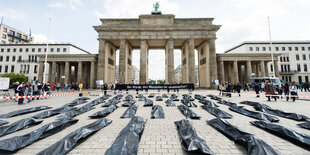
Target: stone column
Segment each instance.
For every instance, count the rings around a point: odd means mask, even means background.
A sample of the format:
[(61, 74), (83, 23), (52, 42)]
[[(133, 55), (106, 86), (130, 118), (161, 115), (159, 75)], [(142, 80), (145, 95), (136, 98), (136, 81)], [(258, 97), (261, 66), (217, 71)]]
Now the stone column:
[(182, 83), (187, 83), (189, 82), (188, 75), (188, 41), (185, 41), (182, 47), (181, 61), (182, 65), (182, 71), (181, 69), (182, 77)]
[(214, 80), (218, 79), (217, 68), (216, 53), (215, 43), (215, 39), (211, 39), (209, 42), (210, 48), (210, 60), (211, 76), (211, 81)]
[(53, 61), (50, 68), (51, 70), (50, 74), (48, 75), (51, 77), (49, 81), (49, 82), (54, 83), (55, 83), (56, 77), (56, 67), (57, 65), (55, 61)]
[[(52, 63), (47, 63), (48, 65), (49, 70), (48, 71), (48, 80), (44, 82), (51, 82), (52, 78)], [(46, 68), (47, 68), (47, 67), (46, 66)]]
[(121, 83), (125, 83), (127, 78), (127, 61), (126, 44), (126, 40), (122, 39), (121, 41), (120, 39), (119, 57), (119, 82)]
[(265, 71), (265, 75), (268, 76), (269, 76), (268, 62), (269, 61), (265, 61), (264, 63)]
[(251, 62), (249, 59), (246, 63), (246, 81), (249, 82), (249, 78), (251, 78), (252, 69)]
[(166, 42), (165, 60), (165, 64), (166, 68), (165, 75), (165, 80), (167, 84), (173, 84), (174, 82), (174, 47), (173, 40), (171, 39)]
[(224, 61), (220, 61), (220, 73), (221, 77), (220, 82), (223, 83), (225, 82), (225, 72), (224, 65)]
[(190, 83), (196, 84), (196, 77), (195, 62), (195, 53), (194, 49), (195, 49), (194, 43), (194, 39), (191, 38), (189, 41), (188, 46), (188, 75), (187, 75), (189, 80), (189, 84)]
[(148, 45), (146, 40), (141, 40), (140, 51), (140, 78), (139, 76), (140, 80), (140, 83), (143, 84), (147, 84), (148, 82)]
[(61, 77), (65, 75), (64, 74), (65, 67), (63, 63), (60, 63), (59, 69), (60, 67), (59, 71), (60, 69), (60, 76), (59, 80), (61, 87), (63, 87), (64, 81), (65, 80)]
[(69, 79), (70, 77), (69, 78), (70, 74), (70, 69), (71, 71), (70, 66), (70, 64), (67, 60), (65, 63), (65, 83), (68, 84), (69, 83)]
[(275, 76), (279, 78), (280, 78), (279, 69), (278, 65), (278, 61), (274, 61), (274, 68)]
[(238, 63), (235, 59), (235, 61), (233, 61), (233, 70), (234, 80), (233, 78), (234, 82), (234, 83), (239, 82), (238, 75)]
[(104, 80), (104, 73), (105, 53), (106, 55), (105, 47), (106, 41), (103, 39), (98, 39), (99, 41), (99, 50), (98, 55), (97, 70), (97, 80)]
[(261, 59), (260, 64), (261, 75), (262, 77), (266, 76), (265, 71), (265, 67), (263, 59), (262, 61)]
[(39, 63), (39, 68), (38, 77), (38, 81), (41, 82), (43, 81), (43, 76), (44, 72), (43, 74), (44, 67), (44, 63), (45, 62), (41, 61)]
[(91, 63), (90, 72), (90, 88), (95, 88), (95, 62), (92, 61)]
[(77, 81), (75, 82), (79, 83), (82, 82), (82, 72), (83, 62), (79, 61), (78, 64), (77, 70), (78, 68), (77, 77)]

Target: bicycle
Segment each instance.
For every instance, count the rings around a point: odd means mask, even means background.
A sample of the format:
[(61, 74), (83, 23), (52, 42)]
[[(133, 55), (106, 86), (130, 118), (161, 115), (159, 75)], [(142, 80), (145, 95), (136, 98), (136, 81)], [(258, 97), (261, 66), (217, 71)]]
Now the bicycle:
[(10, 96), (9, 90), (1, 90), (5, 93), (0, 94), (0, 103), (3, 103), (7, 101), (11, 95)]

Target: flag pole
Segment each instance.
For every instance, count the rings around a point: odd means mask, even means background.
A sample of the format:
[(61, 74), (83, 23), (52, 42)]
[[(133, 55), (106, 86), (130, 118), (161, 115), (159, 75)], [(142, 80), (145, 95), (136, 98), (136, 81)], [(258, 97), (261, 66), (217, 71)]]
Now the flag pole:
[(47, 48), (45, 56), (44, 70), (43, 81), (44, 83), (48, 81), (46, 80), (47, 72), (47, 58), (49, 50), (49, 42), (50, 28), (50, 24), (51, 18), (49, 18), (48, 29), (47, 43), (46, 46), (47, 44), (46, 48), (47, 46), (46, 50)]
[(271, 34), (270, 23), (270, 19), (268, 15), (268, 21), (269, 35), (270, 43), (271, 53), (272, 65), (273, 73), (273, 77), (275, 77), (275, 68), (274, 61), (273, 52), (272, 43)]

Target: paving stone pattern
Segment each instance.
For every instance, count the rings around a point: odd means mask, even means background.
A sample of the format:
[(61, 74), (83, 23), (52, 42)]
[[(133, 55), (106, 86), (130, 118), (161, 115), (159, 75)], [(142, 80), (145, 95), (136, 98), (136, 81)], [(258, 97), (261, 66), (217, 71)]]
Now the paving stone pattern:
[[(161, 105), (165, 113), (165, 119), (151, 119), (151, 111), (152, 107), (143, 107), (144, 102), (135, 98), (138, 108), (135, 116), (141, 116), (148, 119), (146, 123), (144, 131), (139, 144), (138, 155), (151, 154), (163, 154), (167, 155), (172, 154), (174, 155), (187, 154), (182, 148), (174, 121), (186, 119), (184, 115), (179, 111), (177, 107), (167, 107), (165, 103), (166, 98), (162, 101), (155, 101), (155, 98), (151, 98), (155, 105)], [(122, 102), (118, 104), (119, 108), (105, 118), (111, 119), (112, 123), (91, 136), (72, 150), (69, 154), (104, 154), (106, 150), (110, 147), (119, 133), (128, 123), (131, 119), (121, 119), (120, 117), (128, 107), (121, 107)], [(207, 124), (205, 120), (216, 118), (200, 107), (202, 104), (196, 100), (193, 102), (199, 106), (196, 108), (189, 108), (202, 117), (198, 120), (192, 120), (193, 126), (201, 137), (204, 138), (211, 150), (217, 154), (247, 154), (246, 149), (230, 140), (222, 134)], [(218, 104), (220, 109), (225, 111), (233, 115), (233, 119), (226, 119), (232, 124), (247, 132), (255, 135), (273, 147), (281, 153), (285, 155), (287, 154), (302, 155), (310, 154), (310, 152), (290, 142), (280, 138), (254, 126), (250, 125), (249, 121), (254, 121), (255, 119), (230, 111), (227, 106)], [(18, 151), (16, 154), (35, 154), (48, 147), (78, 128), (96, 121), (97, 120), (87, 117), (96, 112), (103, 110), (100, 103), (92, 110), (76, 117), (79, 121), (75, 124), (58, 133), (44, 139), (38, 141)], [(260, 102), (285, 111), (294, 112), (310, 116), (310, 101), (305, 101), (287, 102), (283, 99), (276, 102), (267, 102), (265, 97), (255, 98), (254, 92), (249, 92), (253, 95), (243, 95), (239, 98), (236, 94), (231, 98), (224, 97), (225, 99), (236, 103), (247, 100)], [(56, 108), (76, 99), (78, 95), (64, 96), (56, 97), (44, 100), (36, 101), (21, 106), (9, 101), (0, 104), (0, 115), (15, 110), (43, 105), (49, 106)], [(279, 117), (280, 121), (278, 124), (292, 129), (296, 131), (310, 135), (310, 130), (304, 129), (296, 125), (301, 122)], [(41, 124), (1, 137), (0, 140), (28, 133), (46, 124), (55, 120), (57, 116), (44, 119)], [(33, 116), (41, 111), (32, 113), (7, 119), (4, 119), (11, 123), (20, 119)], [(204, 95), (213, 94), (218, 95), (218, 91), (206, 90), (201, 91), (194, 91), (192, 95), (197, 94)], [(90, 98), (89, 102), (100, 96), (91, 96), (85, 95)], [(181, 91), (178, 95), (180, 100), (183, 93), (189, 93), (186, 91)], [(182, 101), (175, 101), (176, 106), (180, 105)], [(254, 110), (251, 106), (243, 105), (250, 110)], [(92, 91), (91, 94), (98, 94), (98, 91)], [(135, 91), (129, 93), (136, 96)], [(82, 104), (75, 107), (84, 106)], [(126, 94), (124, 93), (123, 101)], [(304, 93), (305, 96), (310, 94)], [(209, 100), (214, 101), (208, 97)], [(148, 96), (146, 93), (144, 96)]]

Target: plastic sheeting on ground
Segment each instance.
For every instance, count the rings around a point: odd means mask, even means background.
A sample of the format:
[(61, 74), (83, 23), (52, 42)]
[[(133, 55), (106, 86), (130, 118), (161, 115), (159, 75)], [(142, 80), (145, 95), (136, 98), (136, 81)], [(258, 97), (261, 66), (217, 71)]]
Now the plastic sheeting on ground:
[(143, 104), (144, 107), (149, 106), (153, 106), (153, 101), (149, 99), (146, 99), (145, 102), (144, 106)]
[(74, 106), (88, 102), (86, 101), (90, 99), (91, 98), (85, 97), (81, 97), (76, 99), (70, 103), (66, 104), (68, 106), (72, 106), (70, 107)]
[(125, 96), (124, 102), (125, 101), (129, 101), (134, 100), (133, 96), (132, 95), (129, 95)]
[(135, 97), (138, 98), (143, 98), (144, 97), (143, 94), (139, 94)]
[(202, 99), (198, 101), (203, 104), (208, 106), (219, 107), (218, 105), (211, 101), (206, 99)]
[(183, 120), (173, 122), (176, 124), (179, 136), (179, 137), (182, 147), (185, 151), (193, 151), (198, 153), (211, 154), (209, 155), (214, 154), (213, 152), (206, 143), (206, 141), (198, 135), (198, 134), (192, 124), (189, 120), (184, 120), (183, 118)]
[(301, 123), (297, 124), (297, 125), (306, 129), (310, 129), (310, 122), (308, 121), (304, 123)]
[(181, 103), (187, 106), (188, 107), (197, 107), (197, 105), (193, 102), (189, 100), (185, 99), (181, 99)]
[(104, 107), (108, 107), (112, 105), (116, 105), (115, 106), (122, 101), (116, 99), (112, 99), (110, 100), (101, 106)]
[(134, 117), (137, 110), (138, 106), (134, 104), (135, 105), (130, 106), (123, 114), (121, 117), (122, 118), (130, 118)]
[(151, 117), (151, 118), (156, 119), (164, 119), (165, 118), (165, 114), (161, 106), (159, 105), (154, 105), (156, 106), (152, 106)]
[(118, 107), (114, 105), (110, 105), (110, 106), (101, 111), (99, 111), (88, 117), (93, 118), (100, 118), (108, 116), (108, 115), (114, 111), (114, 110)]
[(32, 117), (40, 119), (42, 119), (50, 117), (56, 115), (67, 112), (74, 109), (78, 109), (67, 105), (64, 105), (64, 106), (51, 110), (44, 111)]
[(4, 120), (0, 120), (0, 126), (4, 125), (9, 123), (9, 122)]
[(133, 105), (133, 103), (134, 105), (136, 101), (134, 100), (130, 100), (125, 102), (121, 105), (124, 107), (129, 107)]
[(139, 101), (145, 101), (147, 98), (143, 96), (144, 97), (139, 98), (138, 102)]
[(173, 93), (170, 97), (171, 100), (174, 101), (179, 101), (178, 96), (174, 94)]
[(202, 105), (201, 107), (205, 110), (209, 112), (211, 114), (219, 118), (229, 119), (233, 117), (232, 115), (214, 106), (210, 105)]
[(187, 107), (188, 106), (183, 105), (179, 105), (178, 108), (183, 114), (184, 116), (185, 114), (186, 118), (196, 119), (200, 119), (200, 116), (192, 111), (192, 110)]
[(183, 94), (182, 97), (183, 95), (183, 99), (191, 101), (192, 101), (196, 100), (193, 98), (191, 98), (193, 97), (187, 94)]
[(227, 101), (223, 99), (221, 99), (218, 103), (229, 106), (230, 107), (237, 106), (237, 104), (232, 102)]
[(162, 94), (162, 98), (169, 98), (167, 94)]
[(149, 98), (153, 98), (155, 96), (152, 92), (148, 97)]
[(175, 107), (177, 105), (170, 99), (169, 99), (165, 101), (167, 107)]
[(220, 101), (222, 98), (212, 94), (211, 94), (207, 95), (207, 96), (214, 100)]
[(247, 109), (242, 106), (232, 106), (228, 108), (230, 109), (230, 110), (246, 116), (261, 120), (266, 120), (272, 122), (279, 122), (279, 119), (276, 117), (269, 115), (259, 112), (251, 111)]
[(5, 126), (1, 126), (0, 129), (0, 137), (8, 134), (13, 133), (15, 132), (29, 127), (32, 126), (39, 124), (44, 120), (41, 119), (29, 118), (25, 118), (20, 120)]
[(299, 133), (291, 129), (275, 124), (268, 122), (269, 121), (259, 120), (261, 121), (257, 121), (249, 122), (253, 125), (260, 128), (265, 130), (275, 135), (284, 139), (292, 142), (306, 149), (310, 150), (310, 135), (302, 134), (304, 133)]
[(163, 101), (163, 98), (160, 96), (156, 96), (156, 101)]
[(9, 113), (0, 115), (0, 118), (8, 118), (17, 116), (26, 114), (42, 110), (44, 110), (52, 108), (53, 107), (43, 106), (37, 106), (39, 107), (35, 107), (24, 109), (13, 111)]
[(257, 138), (256, 136), (243, 131), (224, 120), (219, 118), (217, 118), (207, 121), (206, 121), (209, 125), (215, 128), (220, 132), (230, 139), (237, 143), (241, 144), (247, 148), (247, 154), (250, 155), (280, 155), (280, 153), (262, 140)]
[(207, 97), (197, 94), (195, 94), (194, 98), (198, 100), (202, 100), (206, 98)]
[(4, 140), (0, 141), (0, 153), (3, 152), (9, 151), (11, 152), (16, 151), (25, 147), (39, 140), (47, 137), (57, 133), (70, 126), (74, 124), (79, 120), (76, 119), (62, 119), (44, 125), (41, 127), (31, 132), (24, 135), (12, 137)]
[(37, 154), (40, 155), (53, 155), (66, 154), (70, 151), (82, 141), (88, 138), (88, 137), (96, 132), (101, 129), (109, 125), (109, 124), (113, 121), (105, 118), (101, 118), (103, 119), (98, 119), (98, 120), (92, 123), (78, 129), (72, 132), (68, 135), (62, 139), (50, 146)]
[(112, 145), (105, 153), (105, 155), (130, 155), (137, 154), (139, 142), (142, 136), (147, 119), (143, 118), (143, 117), (136, 116), (132, 118), (126, 127), (122, 129), (122, 130), (117, 137)]
[(240, 103), (249, 105), (254, 106), (254, 110), (255, 109), (258, 111), (265, 112), (274, 115), (290, 119), (298, 121), (305, 121), (309, 119), (310, 118), (306, 116), (301, 114), (286, 112), (283, 111), (278, 109), (274, 109), (269, 106), (265, 104), (262, 104), (257, 102), (243, 101), (245, 102), (240, 102)]

